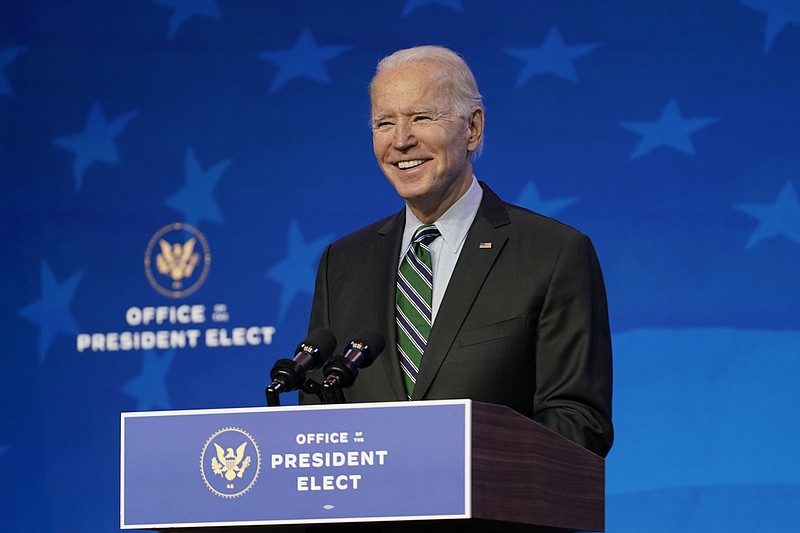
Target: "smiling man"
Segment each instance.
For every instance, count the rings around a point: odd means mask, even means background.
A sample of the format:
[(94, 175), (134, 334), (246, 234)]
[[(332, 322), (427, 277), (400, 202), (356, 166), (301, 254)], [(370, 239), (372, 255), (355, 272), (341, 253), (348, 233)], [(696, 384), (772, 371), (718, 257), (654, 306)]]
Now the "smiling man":
[[(610, 338), (605, 290), (599, 264), (590, 239), (575, 229), (522, 208), (505, 203), (473, 174), (473, 158), (483, 145), (484, 107), (475, 79), (465, 62), (451, 50), (433, 45), (398, 51), (381, 61), (370, 86), (374, 154), (381, 169), (405, 203), (405, 209), (337, 241), (326, 248), (319, 266), (309, 328), (330, 329), (342, 345), (367, 326), (379, 330), (386, 338), (386, 349), (374, 364), (362, 370), (352, 387), (342, 391), (347, 402), (393, 401), (464, 398), (505, 405), (537, 421), (603, 457), (612, 445), (611, 400), (612, 379)], [(313, 397), (301, 396), (301, 402), (315, 402)]]
[[(396, 58), (393, 66), (391, 56), (382, 63), (371, 85), (373, 141), (374, 152), (381, 169), (417, 218), (424, 223), (433, 223), (464, 195), (472, 183), (472, 155), (482, 143), (484, 119), (479, 94), (471, 94), (461, 102), (456, 102), (453, 97), (457, 92), (444, 64), (431, 61), (419, 61), (404, 63)], [(434, 48), (425, 52), (432, 55)]]

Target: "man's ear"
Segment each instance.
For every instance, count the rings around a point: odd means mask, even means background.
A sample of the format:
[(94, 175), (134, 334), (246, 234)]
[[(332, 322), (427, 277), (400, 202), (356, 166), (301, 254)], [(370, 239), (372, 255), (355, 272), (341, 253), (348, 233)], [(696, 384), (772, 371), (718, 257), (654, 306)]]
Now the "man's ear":
[(473, 111), (468, 120), (469, 135), (468, 140), (468, 151), (474, 152), (481, 146), (481, 142), (483, 138), (484, 126), (484, 110), (478, 108)]

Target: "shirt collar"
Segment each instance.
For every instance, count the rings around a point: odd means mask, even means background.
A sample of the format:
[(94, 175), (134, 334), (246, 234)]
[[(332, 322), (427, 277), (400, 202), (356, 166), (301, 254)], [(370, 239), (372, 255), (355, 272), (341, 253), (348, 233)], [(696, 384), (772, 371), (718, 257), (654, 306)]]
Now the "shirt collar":
[[(455, 202), (434, 224), (439, 230), (445, 243), (452, 253), (457, 253), (463, 245), (470, 227), (477, 213), (484, 192), (473, 174), (471, 185), (464, 195)], [(401, 257), (410, 242), (416, 229), (423, 224), (406, 205), (406, 219)]]

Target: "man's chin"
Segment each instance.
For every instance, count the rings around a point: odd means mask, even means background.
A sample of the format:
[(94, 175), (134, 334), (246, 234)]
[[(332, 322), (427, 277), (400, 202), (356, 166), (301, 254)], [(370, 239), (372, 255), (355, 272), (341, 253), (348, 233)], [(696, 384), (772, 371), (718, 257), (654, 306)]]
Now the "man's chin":
[(427, 188), (417, 187), (404, 187), (395, 187), (398, 194), (404, 200), (411, 203), (421, 201), (425, 199), (428, 194)]
[(424, 196), (428, 193), (429, 189), (426, 178), (414, 178), (407, 176), (398, 176), (394, 175), (388, 179), (394, 187), (398, 195), (405, 200), (410, 200)]

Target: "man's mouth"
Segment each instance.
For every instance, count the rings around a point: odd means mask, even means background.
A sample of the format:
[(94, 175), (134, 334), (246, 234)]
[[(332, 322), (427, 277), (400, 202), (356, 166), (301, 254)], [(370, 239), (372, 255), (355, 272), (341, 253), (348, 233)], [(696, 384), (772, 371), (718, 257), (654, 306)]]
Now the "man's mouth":
[(419, 166), (425, 162), (425, 160), (416, 159), (418, 160), (402, 161), (398, 162), (397, 165), (399, 169), (404, 170), (410, 169)]

